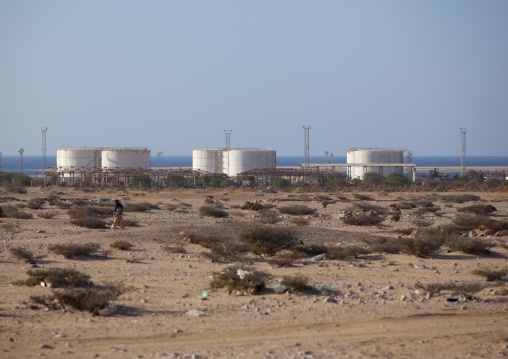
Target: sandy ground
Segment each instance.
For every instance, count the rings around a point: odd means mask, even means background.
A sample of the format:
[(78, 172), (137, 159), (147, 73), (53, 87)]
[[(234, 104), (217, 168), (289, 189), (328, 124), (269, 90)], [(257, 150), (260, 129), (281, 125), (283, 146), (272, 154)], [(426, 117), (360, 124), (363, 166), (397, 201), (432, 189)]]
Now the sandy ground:
[[(21, 209), (34, 215), (33, 219), (0, 218), (0, 358), (64, 357), (149, 358), (163, 357), (186, 358), (215, 358), (230, 357), (253, 358), (451, 358), (508, 356), (508, 297), (505, 283), (491, 284), (470, 271), (479, 268), (500, 269), (507, 266), (506, 237), (498, 236), (485, 239), (497, 242), (490, 255), (472, 255), (444, 250), (432, 257), (421, 258), (402, 254), (370, 254), (357, 259), (309, 261), (299, 261), (286, 268), (272, 267), (264, 257), (248, 254), (243, 265), (271, 275), (268, 288), (259, 295), (229, 295), (225, 289), (210, 291), (211, 275), (228, 267), (229, 262), (211, 262), (201, 253), (209, 251), (195, 244), (184, 243), (185, 253), (169, 253), (163, 247), (181, 242), (180, 231), (235, 237), (240, 227), (257, 220), (255, 212), (242, 210), (237, 207), (247, 201), (273, 204), (278, 207), (289, 204), (303, 204), (318, 210), (308, 226), (296, 226), (285, 216), (277, 226), (290, 226), (305, 244), (339, 245), (360, 243), (359, 239), (371, 236), (398, 236), (394, 229), (413, 227), (411, 210), (403, 210), (400, 222), (387, 220), (379, 227), (346, 225), (339, 217), (341, 212), (356, 202), (352, 193), (329, 193), (298, 190), (292, 192), (265, 193), (258, 189), (218, 189), (144, 191), (106, 189), (99, 192), (86, 192), (70, 188), (38, 188), (23, 194), (0, 193), (0, 206), (24, 203), (32, 197), (47, 198), (51, 193), (63, 200), (84, 199), (112, 200), (118, 198), (125, 204), (125, 219), (138, 221), (139, 226), (123, 230), (87, 229), (70, 225), (68, 211), (45, 204), (41, 210)], [(25, 280), (31, 265), (15, 258), (8, 250), (20, 246), (44, 257), (36, 263), (39, 268), (71, 268), (90, 275), (94, 283), (123, 282), (129, 290), (113, 302), (119, 311), (109, 316), (93, 316), (89, 313), (67, 310), (49, 310), (40, 305), (34, 306), (29, 296), (51, 294), (52, 288), (13, 285), (16, 281)], [(112, 250), (107, 257), (99, 256), (65, 259), (47, 250), (53, 244), (94, 242), (109, 251), (110, 244), (119, 239), (129, 240), (135, 247), (128, 251)], [(442, 292), (431, 297), (415, 292), (415, 283), (479, 282), (492, 285), (468, 300), (449, 292)], [(315, 294), (277, 294), (272, 288), (282, 276), (300, 275), (309, 278), (309, 284), (322, 291)], [(434, 193), (372, 191), (368, 193), (375, 201), (369, 203), (388, 208), (390, 204), (426, 196)], [(508, 190), (495, 192), (475, 192), (483, 203), (490, 203), (498, 209), (493, 218), (508, 221)], [(425, 214), (423, 218), (437, 225), (450, 222), (459, 208), (473, 203), (453, 204), (435, 200), (443, 215)], [(210, 194), (231, 215), (224, 219), (200, 217), (198, 211)], [(157, 204), (159, 208), (144, 212), (129, 212), (129, 205), (141, 202)], [(337, 201), (324, 208), (315, 195), (326, 195)], [(37, 213), (56, 212), (52, 219), (38, 218)], [(187, 315), (193, 308), (202, 312), (199, 316)], [(169, 204), (185, 211), (168, 211)], [(206, 289), (209, 293), (205, 300), (200, 296)], [(458, 302), (448, 302), (447, 298), (457, 298)]]

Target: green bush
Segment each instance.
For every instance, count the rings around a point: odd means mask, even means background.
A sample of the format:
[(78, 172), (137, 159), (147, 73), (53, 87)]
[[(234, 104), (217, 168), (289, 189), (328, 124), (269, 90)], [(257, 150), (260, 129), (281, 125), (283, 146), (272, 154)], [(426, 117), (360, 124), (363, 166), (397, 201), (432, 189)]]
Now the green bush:
[(410, 179), (402, 174), (403, 173), (392, 172), (386, 177), (385, 182), (388, 185), (393, 185), (402, 186), (410, 184)]
[(258, 211), (264, 208), (262, 204), (256, 201), (254, 203), (247, 201), (241, 207), (242, 210), (249, 210)]
[(39, 270), (30, 270), (26, 272), (30, 278), (20, 283), (29, 286), (33, 286), (40, 285), (42, 281), (49, 287), (59, 288), (60, 287), (87, 287), (91, 285), (90, 276), (86, 274), (84, 274), (72, 269), (58, 268), (49, 268), (51, 269)]
[(383, 183), (385, 179), (384, 178), (381, 174), (373, 172), (367, 172), (369, 173), (365, 173), (363, 180), (361, 182), (362, 185), (379, 185)]

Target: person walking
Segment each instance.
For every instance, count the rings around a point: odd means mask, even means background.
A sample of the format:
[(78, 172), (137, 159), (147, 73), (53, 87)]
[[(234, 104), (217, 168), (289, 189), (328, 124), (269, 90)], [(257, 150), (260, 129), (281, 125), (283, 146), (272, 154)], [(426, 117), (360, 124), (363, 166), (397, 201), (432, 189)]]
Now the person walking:
[(124, 228), (122, 221), (123, 205), (118, 201), (120, 200), (115, 200), (114, 219), (113, 223), (111, 227), (111, 231), (115, 231), (113, 230), (118, 226), (120, 226), (123, 230)]

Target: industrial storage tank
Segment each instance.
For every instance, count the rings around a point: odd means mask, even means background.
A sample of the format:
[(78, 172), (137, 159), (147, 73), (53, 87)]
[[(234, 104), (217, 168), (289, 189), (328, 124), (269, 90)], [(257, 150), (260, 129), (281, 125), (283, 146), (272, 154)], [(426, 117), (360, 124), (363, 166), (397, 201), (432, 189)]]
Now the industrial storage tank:
[(352, 149), (347, 152), (348, 175), (353, 179), (356, 178), (363, 179), (365, 173), (371, 172), (378, 173), (385, 177), (391, 173), (395, 172), (399, 173), (403, 173), (404, 151), (403, 149), (374, 149), (361, 148), (357, 149)]
[(57, 151), (57, 166), (58, 170), (72, 170), (80, 168), (84, 168), (101, 167), (101, 148), (58, 148)]
[(276, 151), (272, 149), (248, 149), (232, 148), (223, 152), (224, 173), (231, 177), (243, 172), (254, 169), (272, 169), (276, 168)]
[(198, 171), (204, 171), (212, 173), (223, 173), (222, 162), (222, 157), (223, 149), (216, 148), (214, 149), (193, 149), (193, 170)]
[(236, 176), (240, 173), (257, 168), (276, 168), (276, 153), (273, 149), (241, 148), (217, 148), (213, 149), (193, 149), (193, 170), (200, 171), (204, 171), (212, 173), (224, 173), (231, 177)]
[(103, 148), (101, 156), (102, 166), (104, 169), (127, 168), (137, 169), (150, 170), (150, 150), (143, 148)]

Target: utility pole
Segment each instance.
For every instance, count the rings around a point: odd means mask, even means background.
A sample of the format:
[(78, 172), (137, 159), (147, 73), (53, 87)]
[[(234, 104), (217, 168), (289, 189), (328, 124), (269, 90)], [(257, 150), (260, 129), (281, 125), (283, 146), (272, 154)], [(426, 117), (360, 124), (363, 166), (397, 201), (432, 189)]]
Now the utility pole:
[(156, 153), (158, 157), (158, 162), (159, 172), (160, 170), (160, 158), (163, 153), (161, 150), (160, 152), (158, 152)]
[(306, 125), (303, 126), (304, 132), (304, 167), (307, 168), (309, 167), (309, 131), (311, 128), (311, 126), (304, 126)]
[(328, 163), (328, 158), (329, 152), (327, 151), (325, 151), (324, 154), (326, 157), (326, 163)]
[(47, 166), (47, 154), (46, 137), (46, 133), (48, 129), (47, 127), (41, 129), (42, 133), (42, 169), (45, 169)]
[(19, 173), (23, 173), (23, 155), (24, 149), (22, 148), (18, 151), (20, 154), (20, 166)]
[(331, 163), (334, 163), (334, 154), (332, 153), (330, 154), (331, 158)]
[(461, 134), (461, 176), (463, 177), (466, 172), (466, 128), (462, 129), (463, 128), (460, 128)]
[(232, 132), (232, 130), (224, 130), (224, 131), (226, 138), (226, 150), (229, 150), (230, 148), (230, 136)]

